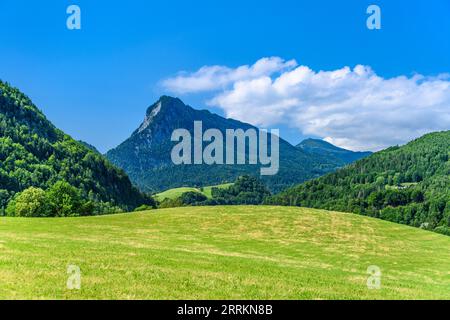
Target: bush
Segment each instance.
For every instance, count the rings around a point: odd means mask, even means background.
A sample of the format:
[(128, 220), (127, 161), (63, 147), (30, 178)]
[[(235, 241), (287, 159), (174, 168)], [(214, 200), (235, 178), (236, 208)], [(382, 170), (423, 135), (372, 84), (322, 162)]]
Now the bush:
[(180, 198), (183, 205), (194, 205), (207, 200), (208, 199), (204, 194), (197, 192), (190, 191), (182, 194)]
[(159, 207), (160, 208), (170, 208), (179, 207), (183, 206), (183, 204), (180, 198), (175, 199), (171, 199), (167, 198), (160, 202)]
[(12, 217), (15, 216), (15, 201), (13, 198), (8, 204), (8, 205), (5, 210), (5, 215), (8, 216)]
[(439, 226), (434, 229), (434, 233), (435, 232), (445, 235), (450, 236), (450, 228), (445, 226)]
[(22, 192), (17, 194), (14, 198), (9, 204), (6, 210), (8, 216), (27, 217), (41, 217), (48, 216), (49, 212), (47, 204), (46, 193), (41, 188), (30, 187)]

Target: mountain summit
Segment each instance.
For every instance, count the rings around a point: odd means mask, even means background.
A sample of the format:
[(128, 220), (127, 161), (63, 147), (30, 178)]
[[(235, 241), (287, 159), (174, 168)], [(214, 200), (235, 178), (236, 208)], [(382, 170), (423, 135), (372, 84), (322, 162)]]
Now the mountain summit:
[(184, 104), (180, 99), (167, 96), (163, 96), (147, 109), (144, 120), (128, 139), (115, 148), (107, 152), (107, 157), (114, 163), (128, 172), (130, 172), (138, 184), (146, 189), (146, 183), (140, 183), (143, 175), (147, 175), (148, 170), (163, 166), (164, 167), (171, 166), (171, 150), (175, 143), (171, 141), (172, 132), (176, 129), (182, 128), (193, 132), (194, 126), (194, 121), (202, 121), (204, 130), (212, 128), (225, 129), (235, 129), (240, 128), (245, 129), (252, 128), (252, 126), (229, 119), (225, 119), (206, 110), (196, 110), (191, 107)]
[[(238, 130), (259, 129), (249, 124), (232, 119), (227, 119), (206, 110), (197, 110), (183, 103), (180, 99), (166, 96), (162, 96), (159, 100), (150, 106), (147, 110), (143, 121), (128, 139), (115, 148), (109, 151), (106, 155), (109, 160), (126, 171), (134, 183), (139, 186), (142, 190), (154, 192), (182, 186), (203, 186), (234, 181), (239, 176), (244, 174), (259, 175), (260, 165), (227, 165), (223, 164), (207, 165), (174, 165), (171, 160), (171, 149), (178, 143), (170, 141), (173, 131), (177, 129), (185, 129), (193, 134), (195, 121), (201, 121), (203, 130), (216, 129), (225, 135), (227, 129)], [(293, 146), (284, 140), (280, 138), (280, 162), (278, 174), (262, 178), (272, 191), (278, 191), (287, 186), (313, 178), (334, 170), (345, 164), (342, 160), (332, 155), (314, 154)]]

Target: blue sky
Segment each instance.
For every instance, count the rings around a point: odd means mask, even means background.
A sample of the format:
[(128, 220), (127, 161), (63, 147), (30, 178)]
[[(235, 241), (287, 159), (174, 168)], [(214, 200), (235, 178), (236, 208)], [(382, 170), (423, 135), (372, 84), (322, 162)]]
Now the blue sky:
[[(193, 73), (203, 66), (219, 65), (234, 68), (244, 65), (251, 65), (263, 57), (279, 57), (286, 60), (295, 59), (299, 65), (305, 65), (315, 71), (326, 70), (338, 70), (346, 66), (352, 68), (359, 64), (371, 67), (378, 76), (384, 79), (401, 76), (411, 77), (416, 73), (428, 76), (435, 76), (450, 72), (450, 4), (449, 0), (417, 1), (384, 0), (312, 1), (236, 1), (232, 0), (198, 1), (128, 1), (46, 0), (35, 2), (17, 0), (0, 2), (0, 78), (18, 87), (28, 95), (53, 123), (74, 137), (92, 143), (103, 152), (125, 140), (142, 120), (146, 109), (162, 94), (175, 94), (162, 84), (163, 80), (175, 76), (181, 71)], [(187, 103), (198, 108), (208, 108), (221, 114), (226, 114), (227, 108), (209, 103), (219, 93), (201, 92), (178, 95)], [(291, 142), (299, 142), (304, 136), (319, 136), (323, 128), (306, 132), (286, 120), (272, 125), (281, 127), (281, 135)], [(366, 8), (371, 4), (378, 4), (382, 11), (382, 29), (371, 31), (366, 28)], [(82, 29), (71, 31), (66, 28), (66, 8), (72, 4), (80, 5), (82, 15)], [(358, 145), (345, 142), (345, 136), (333, 137), (334, 129), (322, 134), (345, 146)], [(446, 123), (427, 127), (415, 128), (415, 132), (442, 128)]]

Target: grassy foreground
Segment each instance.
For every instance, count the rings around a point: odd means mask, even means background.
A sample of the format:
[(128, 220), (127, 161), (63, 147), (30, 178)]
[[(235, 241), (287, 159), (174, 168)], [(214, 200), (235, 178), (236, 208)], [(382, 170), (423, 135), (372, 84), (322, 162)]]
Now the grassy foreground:
[[(197, 207), (168, 209), (137, 213), (95, 217), (36, 219), (14, 218), (0, 218), (0, 299), (206, 299), (421, 299), (450, 298), (450, 237), (440, 235), (401, 225), (355, 215), (292, 207), (237, 206), (233, 207)], [(82, 272), (81, 291), (66, 289), (67, 267), (72, 264), (78, 265)], [(367, 267), (376, 264), (381, 270), (381, 290), (367, 289)]]

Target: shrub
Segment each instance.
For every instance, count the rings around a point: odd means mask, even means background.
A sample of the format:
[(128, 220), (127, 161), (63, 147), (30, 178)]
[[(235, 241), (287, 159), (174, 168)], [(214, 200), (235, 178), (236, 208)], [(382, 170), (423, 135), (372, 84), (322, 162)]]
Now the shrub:
[(167, 198), (163, 200), (162, 200), (159, 205), (159, 208), (168, 208), (179, 207), (183, 206), (183, 204), (180, 198), (175, 199), (171, 199)]
[(17, 194), (14, 198), (9, 204), (7, 208), (7, 215), (11, 216), (26, 217), (39, 217), (48, 216), (49, 212), (47, 204), (46, 193), (42, 189), (33, 187), (29, 187), (22, 192)]
[(450, 228), (445, 226), (439, 226), (434, 229), (434, 233), (435, 232), (445, 235), (450, 236)]
[(197, 192), (190, 191), (182, 194), (180, 198), (183, 205), (192, 205), (197, 204), (201, 202), (205, 201), (208, 199), (204, 194)]

